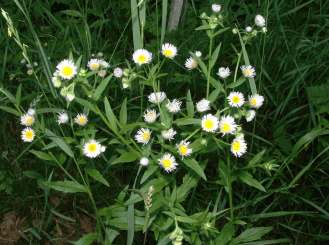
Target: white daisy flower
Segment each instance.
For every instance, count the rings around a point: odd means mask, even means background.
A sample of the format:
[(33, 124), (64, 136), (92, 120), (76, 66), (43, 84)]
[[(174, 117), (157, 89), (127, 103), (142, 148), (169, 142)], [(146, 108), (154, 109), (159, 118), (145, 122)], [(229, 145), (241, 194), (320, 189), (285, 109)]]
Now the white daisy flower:
[(31, 142), (33, 141), (35, 137), (35, 133), (33, 129), (29, 127), (27, 127), (23, 129), (21, 133), (21, 139), (25, 142)]
[(83, 145), (83, 154), (88, 157), (91, 158), (95, 158), (101, 154), (102, 152), (102, 145), (97, 141), (93, 139), (91, 140), (90, 140)]
[(166, 106), (169, 112), (174, 113), (176, 113), (180, 111), (181, 109), (182, 102), (180, 100), (174, 99), (170, 102), (169, 100), (168, 103), (167, 102)]
[(144, 166), (148, 166), (149, 162), (149, 159), (146, 157), (142, 157), (139, 162), (140, 165)]
[(233, 117), (229, 116), (223, 116), (219, 122), (219, 126), (220, 132), (221, 132), (223, 136), (227, 134), (232, 134), (236, 131), (237, 127), (237, 126)]
[(138, 130), (135, 136), (135, 140), (139, 143), (143, 144), (147, 144), (150, 141), (151, 137), (151, 131), (149, 129), (145, 128), (142, 128)]
[(264, 27), (266, 25), (266, 21), (264, 17), (261, 15), (256, 15), (255, 18), (255, 25), (259, 27)]
[(258, 94), (253, 94), (255, 95), (249, 96), (249, 103), (250, 107), (257, 109), (261, 107), (262, 106), (264, 101), (264, 97)]
[(137, 49), (133, 54), (133, 60), (137, 65), (141, 65), (150, 63), (152, 60), (152, 53), (150, 52), (145, 49)]
[(154, 123), (156, 120), (158, 115), (157, 114), (156, 110), (152, 109), (147, 109), (144, 113), (144, 121), (148, 123)]
[(161, 51), (162, 55), (166, 57), (166, 58), (173, 59), (177, 54), (177, 48), (173, 45), (169, 43), (166, 43), (162, 45), (162, 49)]
[(245, 118), (247, 122), (251, 122), (255, 117), (256, 115), (256, 111), (254, 110), (248, 110), (246, 113)]
[(71, 60), (66, 59), (62, 61), (56, 66), (56, 71), (58, 75), (59, 76), (63, 79), (69, 80), (73, 78), (77, 73), (77, 68), (73, 61)]
[(221, 67), (218, 69), (218, 73), (217, 74), (220, 78), (225, 79), (230, 76), (231, 72), (229, 68), (230, 67)]
[(27, 112), (27, 114), (32, 115), (30, 116), (34, 116), (36, 112), (37, 111), (33, 108), (29, 108)]
[(201, 121), (201, 125), (203, 130), (207, 132), (211, 132), (213, 133), (218, 129), (219, 123), (219, 122), (217, 117), (211, 114), (206, 114), (208, 115), (204, 115)]
[(148, 97), (149, 102), (156, 104), (163, 102), (166, 98), (166, 94), (163, 92), (153, 92), (155, 93), (151, 93)]
[(113, 72), (113, 75), (117, 78), (121, 78), (123, 75), (123, 71), (120, 67), (116, 67)]
[(246, 78), (252, 78), (256, 76), (256, 72), (254, 67), (250, 65), (243, 65), (245, 66), (241, 66), (241, 70), (243, 74)]
[(193, 148), (189, 148), (189, 146), (190, 142), (186, 141), (182, 140), (184, 141), (182, 141), (178, 144), (176, 146), (178, 150), (179, 155), (183, 157), (186, 157), (191, 155), (193, 150), (191, 149)]
[(195, 56), (199, 58), (202, 56), (202, 52), (200, 51), (195, 51)]
[(200, 100), (196, 105), (196, 108), (198, 112), (204, 112), (210, 110), (210, 101), (206, 99), (204, 99)]
[(35, 120), (34, 116), (27, 113), (25, 114), (20, 117), (20, 121), (21, 125), (28, 126), (32, 126), (34, 124)]
[(169, 173), (170, 172), (174, 171), (177, 167), (178, 164), (177, 163), (174, 156), (169, 153), (165, 153), (160, 159), (158, 159), (160, 165), (165, 171)]
[(169, 141), (173, 140), (175, 135), (176, 135), (177, 132), (172, 128), (171, 128), (167, 130), (163, 130), (161, 133), (162, 137), (166, 140), (170, 140)]
[(230, 106), (233, 107), (240, 107), (244, 104), (245, 100), (243, 94), (240, 92), (231, 92), (227, 98), (228, 101)]
[(58, 113), (57, 119), (57, 123), (60, 125), (61, 124), (65, 124), (69, 121), (69, 117), (67, 113), (63, 111), (64, 112)]
[(249, 33), (252, 32), (252, 27), (251, 26), (247, 26), (245, 29), (245, 31)]
[(87, 114), (86, 116), (84, 113), (79, 113), (79, 115), (78, 113), (74, 119), (74, 122), (80, 126), (85, 126), (87, 124), (88, 120)]
[(87, 67), (92, 71), (96, 71), (100, 69), (101, 65), (101, 61), (100, 59), (92, 58), (94, 59), (90, 59), (87, 64)]
[(243, 137), (238, 137), (234, 139), (231, 144), (231, 150), (232, 154), (236, 157), (240, 157), (244, 154), (246, 153), (247, 149), (247, 144), (244, 139)]
[(212, 4), (212, 10), (215, 14), (216, 13), (220, 12), (221, 9), (221, 5), (219, 4)]
[(191, 57), (187, 58), (189, 59), (186, 59), (185, 63), (185, 67), (189, 70), (191, 70), (197, 68), (198, 64), (196, 60)]

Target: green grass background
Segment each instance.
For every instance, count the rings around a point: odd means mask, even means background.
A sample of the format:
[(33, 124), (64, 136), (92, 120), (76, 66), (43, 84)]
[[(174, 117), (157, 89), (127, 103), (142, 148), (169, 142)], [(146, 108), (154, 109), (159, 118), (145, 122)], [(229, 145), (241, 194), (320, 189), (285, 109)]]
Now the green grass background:
[[(271, 238), (286, 237), (291, 238), (293, 244), (326, 244), (329, 240), (329, 171), (329, 116), (329, 1), (322, 0), (254, 0), (250, 1), (229, 0), (220, 2), (224, 5), (227, 17), (242, 27), (252, 23), (254, 15), (258, 13), (268, 16), (268, 33), (247, 47), (250, 58), (259, 70), (257, 86), (266, 99), (265, 106), (255, 125), (250, 129), (262, 137), (253, 142), (253, 147), (267, 148), (267, 157), (275, 160), (280, 166), (279, 170), (263, 182), (270, 183), (267, 194), (244, 188), (235, 197), (241, 211), (240, 216), (246, 215), (257, 226), (274, 226)], [(28, 47), (29, 54), (39, 65), (40, 74), (47, 65), (40, 57), (40, 49), (36, 44), (36, 33), (52, 67), (70, 51), (76, 56), (82, 55), (85, 62), (91, 54), (102, 51), (111, 64), (119, 64), (131, 56), (133, 48), (132, 29), (130, 21), (130, 1), (116, 0), (85, 1), (81, 0), (26, 0), (22, 2), (31, 21), (31, 26), (13, 1), (0, 2), (0, 6), (9, 13), (21, 36), (22, 40)], [(47, 206), (45, 194), (37, 186), (36, 181), (24, 175), (24, 171), (33, 169), (45, 173), (48, 169), (26, 152), (26, 146), (19, 141), (20, 130), (17, 118), (0, 110), (0, 160), (0, 215), (12, 210), (29, 219), (39, 215)], [(45, 80), (41, 85), (31, 76), (26, 76), (26, 68), (19, 63), (22, 57), (16, 44), (8, 38), (5, 20), (0, 18), (0, 85), (15, 93), (18, 85), (22, 84), (22, 104), (27, 106), (47, 84)], [(199, 0), (190, 0), (185, 3), (182, 19), (177, 31), (166, 33), (165, 39), (178, 45), (180, 55), (177, 60), (182, 63), (188, 51), (207, 49), (207, 39), (192, 31), (199, 25), (198, 16), (204, 11), (209, 11), (211, 1)], [(147, 2), (147, 11), (144, 44), (150, 50), (157, 50), (161, 33), (161, 0)], [(166, 82), (167, 94), (174, 96), (181, 90), (190, 88), (194, 97), (202, 97), (198, 92), (202, 86), (199, 76), (192, 77), (180, 75), (182, 70), (176, 66), (168, 66), (168, 72), (172, 72), (172, 77)], [(190, 212), (207, 207), (204, 196), (211, 195), (215, 189), (201, 183), (191, 195), (187, 206)], [(46, 220), (48, 225), (44, 231), (39, 231), (30, 223), (31, 232), (27, 232), (27, 238), (31, 241), (38, 241), (38, 237), (50, 237), (55, 215), (47, 214)], [(227, 38), (223, 40), (223, 65), (233, 59), (235, 54), (230, 51), (234, 41)], [(123, 172), (116, 187), (119, 191), (134, 176)], [(110, 97), (121, 99), (122, 93), (118, 85)], [(97, 194), (103, 203), (108, 202), (101, 191)], [(1, 94), (0, 104), (7, 103)], [(71, 210), (61, 210), (65, 215)]]

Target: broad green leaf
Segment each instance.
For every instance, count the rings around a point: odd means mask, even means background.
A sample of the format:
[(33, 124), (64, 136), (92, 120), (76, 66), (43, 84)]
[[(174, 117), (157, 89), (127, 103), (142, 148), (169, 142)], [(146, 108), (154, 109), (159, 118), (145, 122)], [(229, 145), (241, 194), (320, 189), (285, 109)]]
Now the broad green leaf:
[(141, 179), (140, 183), (142, 184), (151, 176), (160, 168), (157, 166), (152, 165), (154, 166), (149, 166), (145, 172), (144, 173), (142, 178)]
[(71, 193), (86, 192), (88, 191), (86, 187), (76, 182), (72, 181), (60, 181), (48, 182), (46, 181), (42, 183), (47, 187), (61, 192), (67, 193)]
[(73, 243), (75, 245), (91, 245), (97, 238), (97, 234), (95, 233), (89, 233), (84, 235), (82, 236), (84, 237), (82, 237), (78, 240)]
[(41, 151), (31, 150), (30, 151), (30, 152), (40, 159), (43, 160), (48, 161), (52, 161), (53, 159), (49, 154)]
[(202, 168), (196, 160), (192, 158), (186, 158), (181, 161), (185, 164), (183, 165), (185, 165), (189, 168), (193, 170), (196, 174), (205, 180), (207, 180), (207, 179)]
[(120, 163), (127, 163), (135, 161), (139, 156), (136, 153), (132, 152), (126, 152), (124, 153), (118, 158), (113, 161), (111, 165), (114, 165)]
[(216, 244), (226, 245), (231, 240), (234, 235), (235, 231), (234, 226), (230, 221), (229, 223), (225, 224), (223, 228), (220, 233), (220, 234), (216, 239)]
[(265, 150), (262, 151), (257, 154), (249, 161), (248, 166), (253, 166), (257, 164), (261, 161), (263, 156), (265, 152)]
[(190, 91), (191, 90), (188, 90), (186, 98), (186, 103), (187, 113), (190, 118), (193, 118), (194, 114), (194, 106)]
[(127, 124), (127, 98), (125, 98), (121, 106), (119, 118), (120, 123), (123, 125)]
[(268, 233), (274, 228), (271, 227), (254, 227), (256, 228), (251, 228), (246, 230), (239, 235), (238, 237), (234, 238), (230, 244), (231, 245), (235, 245), (240, 244), (244, 242), (249, 242), (258, 240)]
[(68, 155), (72, 158), (74, 158), (74, 154), (71, 149), (69, 145), (60, 137), (56, 135), (51, 131), (47, 129), (45, 131), (46, 136), (53, 141), (53, 143), (57, 145), (60, 148)]
[(182, 118), (178, 119), (174, 121), (178, 126), (191, 125), (201, 125), (201, 119), (189, 118)]
[(240, 180), (248, 185), (260, 190), (264, 192), (266, 192), (265, 188), (263, 186), (258, 180), (254, 179), (252, 175), (246, 171), (243, 171), (239, 173), (238, 177)]
[(82, 105), (86, 108), (92, 111), (97, 114), (99, 113), (99, 110), (97, 106), (93, 104), (89, 101), (84, 99), (79, 98), (75, 98), (75, 102), (76, 101)]
[(95, 180), (103, 184), (108, 187), (109, 187), (109, 183), (108, 182), (98, 170), (94, 169), (87, 169), (86, 171), (88, 174), (90, 176)]
[(246, 78), (244, 77), (239, 78), (236, 82), (234, 82), (230, 83), (227, 87), (232, 89), (237, 87), (243, 84), (246, 80)]
[(100, 97), (106, 88), (111, 79), (113, 75), (112, 74), (110, 75), (103, 80), (101, 82), (96, 89), (93, 95), (93, 98), (97, 101), (98, 101)]
[(4, 106), (0, 106), (0, 110), (2, 110), (6, 112), (14, 115), (18, 117), (21, 115), (16, 109), (10, 107)]
[(221, 48), (221, 43), (220, 43), (213, 52), (210, 60), (210, 68), (208, 69), (212, 69), (216, 62), (218, 58), (219, 52)]
[(117, 126), (117, 120), (113, 112), (110, 104), (107, 98), (105, 96), (104, 101), (104, 103), (106, 116), (110, 124), (111, 130), (115, 132), (117, 132), (118, 131)]

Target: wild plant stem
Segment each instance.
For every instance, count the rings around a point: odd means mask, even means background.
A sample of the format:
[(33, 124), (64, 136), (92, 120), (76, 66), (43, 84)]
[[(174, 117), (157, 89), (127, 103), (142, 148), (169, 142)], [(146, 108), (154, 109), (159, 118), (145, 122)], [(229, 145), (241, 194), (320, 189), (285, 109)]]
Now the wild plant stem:
[(232, 183), (232, 170), (230, 161), (230, 157), (226, 158), (228, 159), (228, 168), (229, 172), (228, 179), (228, 188), (229, 200), (230, 216), (231, 221), (235, 220), (234, 219), (234, 211), (233, 200)]
[(213, 45), (213, 33), (211, 32), (209, 39), (210, 39), (209, 44), (208, 62), (207, 81), (207, 84), (206, 97), (208, 100), (210, 87), (210, 83), (211, 67), (212, 69), (211, 64), (211, 60)]

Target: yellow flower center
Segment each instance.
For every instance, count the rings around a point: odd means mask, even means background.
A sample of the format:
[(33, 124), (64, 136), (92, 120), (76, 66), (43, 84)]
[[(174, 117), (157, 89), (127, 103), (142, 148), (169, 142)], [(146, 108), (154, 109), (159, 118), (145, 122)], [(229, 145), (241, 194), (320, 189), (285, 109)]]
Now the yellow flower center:
[(214, 126), (214, 122), (210, 119), (206, 119), (204, 123), (205, 128), (208, 129), (212, 129)]
[(150, 133), (148, 132), (144, 132), (142, 136), (143, 140), (145, 141), (149, 141), (150, 137)]
[(238, 96), (234, 96), (233, 98), (232, 96), (232, 102), (236, 104), (238, 104), (240, 102), (240, 98)]
[(98, 70), (100, 66), (98, 63), (92, 63), (90, 66), (91, 69), (94, 70)]
[(249, 76), (253, 75), (253, 71), (250, 69), (245, 69), (243, 72), (245, 76)]
[(26, 124), (27, 126), (31, 126), (34, 122), (34, 118), (32, 116), (28, 116), (26, 119)]
[(251, 100), (250, 98), (250, 103), (252, 106), (256, 106), (257, 102), (256, 98), (252, 98)]
[(32, 140), (34, 136), (34, 135), (33, 131), (30, 130), (25, 132), (25, 136), (28, 140)]
[(232, 144), (232, 151), (236, 152), (240, 151), (241, 147), (241, 145), (239, 141), (234, 141)]
[(73, 68), (70, 66), (65, 66), (64, 68), (63, 66), (62, 72), (64, 76), (72, 76), (73, 74)]
[(78, 120), (79, 124), (83, 125), (84, 124), (88, 121), (87, 120), (85, 117), (79, 117)]
[(222, 124), (222, 128), (221, 126), (222, 132), (224, 132), (225, 133), (230, 131), (231, 129), (231, 125), (227, 123)]
[(163, 159), (162, 162), (163, 167), (166, 169), (168, 169), (172, 167), (172, 160), (168, 159)]
[(188, 147), (184, 145), (180, 145), (179, 148), (179, 150), (180, 154), (184, 156), (187, 155), (188, 151)]
[(171, 58), (173, 55), (173, 51), (170, 49), (165, 49), (164, 51), (163, 49), (163, 54), (166, 58), (167, 57)]
[(97, 145), (94, 143), (90, 143), (87, 148), (89, 152), (93, 153), (97, 151)]
[(144, 54), (140, 54), (142, 55), (139, 55), (137, 59), (139, 63), (146, 63), (147, 59), (147, 58)]

